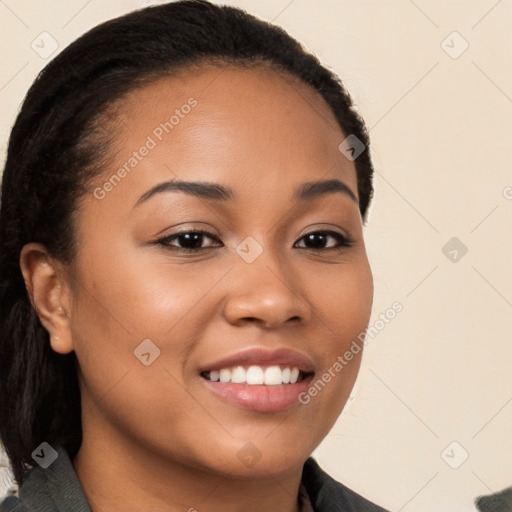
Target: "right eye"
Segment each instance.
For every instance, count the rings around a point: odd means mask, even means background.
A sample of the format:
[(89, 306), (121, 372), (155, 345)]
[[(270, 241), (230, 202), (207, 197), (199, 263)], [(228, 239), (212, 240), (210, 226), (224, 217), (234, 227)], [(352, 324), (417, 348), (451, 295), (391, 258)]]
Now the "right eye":
[[(214, 234), (204, 230), (192, 230), (188, 231), (183, 231), (160, 239), (155, 242), (169, 250), (189, 253), (196, 252), (210, 248), (212, 247), (201, 247), (201, 242), (205, 236), (206, 237), (220, 241)], [(179, 240), (181, 247), (177, 247), (169, 243), (174, 240)]]

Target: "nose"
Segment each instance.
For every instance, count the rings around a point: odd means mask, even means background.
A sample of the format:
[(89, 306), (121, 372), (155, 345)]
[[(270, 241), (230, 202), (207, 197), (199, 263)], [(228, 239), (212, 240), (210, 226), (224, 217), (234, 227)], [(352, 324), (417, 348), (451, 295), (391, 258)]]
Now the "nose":
[(236, 261), (236, 267), (230, 273), (228, 297), (224, 304), (224, 314), (227, 321), (234, 325), (242, 325), (248, 322), (256, 322), (268, 329), (276, 328), (291, 322), (296, 323), (307, 323), (311, 317), (311, 307), (306, 300), (298, 286), (298, 282), (303, 282), (289, 266), (278, 262), (277, 258), (272, 255), (270, 250), (266, 249), (253, 263), (248, 263), (241, 258)]

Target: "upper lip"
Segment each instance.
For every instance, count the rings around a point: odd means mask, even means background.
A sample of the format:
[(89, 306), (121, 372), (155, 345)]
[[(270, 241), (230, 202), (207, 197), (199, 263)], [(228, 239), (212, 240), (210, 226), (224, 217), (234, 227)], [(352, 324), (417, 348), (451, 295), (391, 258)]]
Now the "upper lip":
[(296, 367), (304, 373), (309, 373), (314, 371), (314, 367), (312, 361), (309, 357), (298, 352), (287, 348), (281, 348), (274, 350), (270, 350), (262, 348), (254, 348), (238, 352), (209, 364), (203, 366), (200, 370), (200, 372), (217, 370), (245, 365), (286, 365), (290, 367)]

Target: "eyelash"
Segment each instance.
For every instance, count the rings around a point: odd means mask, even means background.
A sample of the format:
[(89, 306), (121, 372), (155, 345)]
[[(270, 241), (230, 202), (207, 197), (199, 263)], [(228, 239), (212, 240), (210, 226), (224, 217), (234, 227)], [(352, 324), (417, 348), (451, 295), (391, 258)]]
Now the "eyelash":
[[(219, 240), (214, 234), (204, 230), (192, 230), (188, 231), (184, 231), (159, 239), (155, 243), (160, 245), (169, 250), (187, 253), (197, 253), (197, 252), (213, 248), (214, 247), (206, 247), (191, 249), (192, 248), (173, 247), (168, 242), (172, 240), (188, 234), (198, 234), (206, 236), (212, 239)], [(329, 230), (320, 230), (308, 233), (298, 240), (301, 240), (308, 236), (318, 234), (328, 235), (338, 240), (338, 246), (318, 249), (303, 247), (302, 249), (321, 251), (335, 250), (340, 251), (353, 245), (354, 241), (350, 238), (335, 231)]]

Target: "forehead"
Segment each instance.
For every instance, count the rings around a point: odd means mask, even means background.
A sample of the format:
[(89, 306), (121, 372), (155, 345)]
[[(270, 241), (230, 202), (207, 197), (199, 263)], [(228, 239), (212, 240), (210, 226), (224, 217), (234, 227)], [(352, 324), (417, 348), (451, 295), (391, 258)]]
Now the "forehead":
[[(184, 70), (132, 91), (116, 104), (119, 133), (115, 147), (115, 160), (98, 181), (102, 184), (123, 165), (127, 171), (123, 179), (109, 194), (109, 201), (121, 195), (133, 203), (147, 188), (163, 180), (180, 179), (225, 183), (250, 195), (268, 196), (284, 188), (295, 189), (298, 183), (339, 177), (357, 194), (355, 166), (338, 149), (340, 142), (345, 138), (331, 110), (319, 93), (296, 77), (284, 72), (261, 66), (242, 67), (207, 65)], [(144, 157), (134, 157), (133, 153), (144, 146), (151, 147)]]

